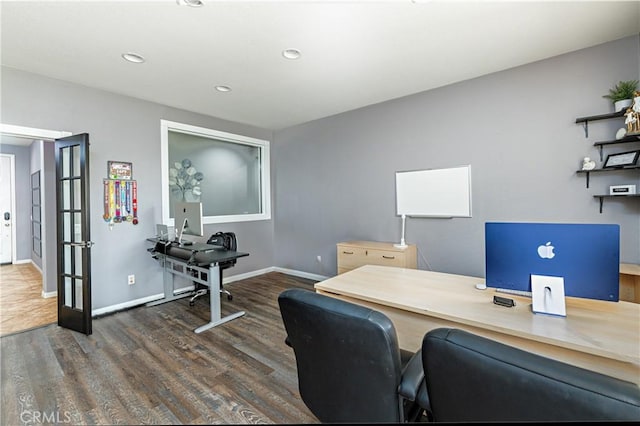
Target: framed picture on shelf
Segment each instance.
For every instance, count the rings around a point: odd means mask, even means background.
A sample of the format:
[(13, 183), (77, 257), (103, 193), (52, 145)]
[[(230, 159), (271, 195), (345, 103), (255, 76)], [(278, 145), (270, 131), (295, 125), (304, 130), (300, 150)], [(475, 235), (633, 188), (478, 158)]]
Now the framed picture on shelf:
[(112, 161), (108, 161), (108, 179), (117, 179), (132, 180), (132, 163), (128, 162)]
[(640, 150), (608, 155), (606, 160), (602, 168), (620, 168), (635, 165), (640, 155)]

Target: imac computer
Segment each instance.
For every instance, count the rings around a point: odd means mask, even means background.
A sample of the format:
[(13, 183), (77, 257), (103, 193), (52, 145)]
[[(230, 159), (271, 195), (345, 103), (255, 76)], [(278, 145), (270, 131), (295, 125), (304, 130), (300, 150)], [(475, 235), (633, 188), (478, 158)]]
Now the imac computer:
[(530, 275), (539, 275), (563, 277), (565, 296), (612, 301), (619, 301), (619, 268), (620, 226), (615, 224), (506, 223), (489, 222), (485, 224), (486, 286), (520, 292), (531, 292)]
[(182, 239), (183, 234), (198, 236), (203, 236), (204, 234), (202, 219), (202, 204), (199, 202), (176, 202), (174, 208), (174, 221), (176, 240), (179, 244), (188, 244), (192, 242), (183, 242)]

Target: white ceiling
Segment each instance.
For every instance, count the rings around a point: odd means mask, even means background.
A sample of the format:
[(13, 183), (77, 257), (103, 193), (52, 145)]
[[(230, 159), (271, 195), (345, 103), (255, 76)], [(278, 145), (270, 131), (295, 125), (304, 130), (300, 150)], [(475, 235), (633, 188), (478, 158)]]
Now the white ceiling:
[[(635, 34), (640, 32), (640, 1), (613, 2), (609, 1), (436, 1), (420, 0), (356, 1), (226, 1), (204, 0), (205, 6), (198, 8), (178, 5), (176, 0), (146, 1), (4, 1), (0, 2), (2, 65), (216, 117), (275, 130), (498, 71)], [(120, 55), (126, 52), (141, 53), (147, 60), (142, 64), (126, 63)], [(299, 60), (285, 60), (280, 53), (287, 48), (299, 48), (303, 54)], [(223, 94), (213, 89), (217, 85), (229, 85), (233, 91)]]

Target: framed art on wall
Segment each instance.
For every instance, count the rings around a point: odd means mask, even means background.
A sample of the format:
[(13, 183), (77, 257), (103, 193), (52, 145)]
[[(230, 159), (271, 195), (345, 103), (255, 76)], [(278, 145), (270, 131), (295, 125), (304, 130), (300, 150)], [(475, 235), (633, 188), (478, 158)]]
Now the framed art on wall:
[(619, 168), (627, 166), (631, 166), (635, 165), (637, 161), (640, 154), (640, 150), (635, 151), (631, 151), (622, 153), (608, 155), (606, 160), (602, 168)]

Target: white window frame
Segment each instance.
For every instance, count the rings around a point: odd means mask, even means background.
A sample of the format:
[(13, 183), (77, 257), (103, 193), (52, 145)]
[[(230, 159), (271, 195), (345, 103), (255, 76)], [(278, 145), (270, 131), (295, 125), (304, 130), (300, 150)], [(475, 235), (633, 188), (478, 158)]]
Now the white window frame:
[(222, 215), (216, 216), (202, 216), (203, 224), (210, 224), (267, 220), (271, 220), (270, 171), (270, 145), (269, 141), (254, 138), (181, 123), (161, 119), (161, 149), (162, 213), (163, 223), (174, 227), (174, 219), (170, 217), (169, 204), (170, 200), (169, 181), (169, 162), (168, 143), (169, 131), (178, 132), (244, 145), (259, 147), (261, 151), (261, 200), (262, 212), (254, 214)]

